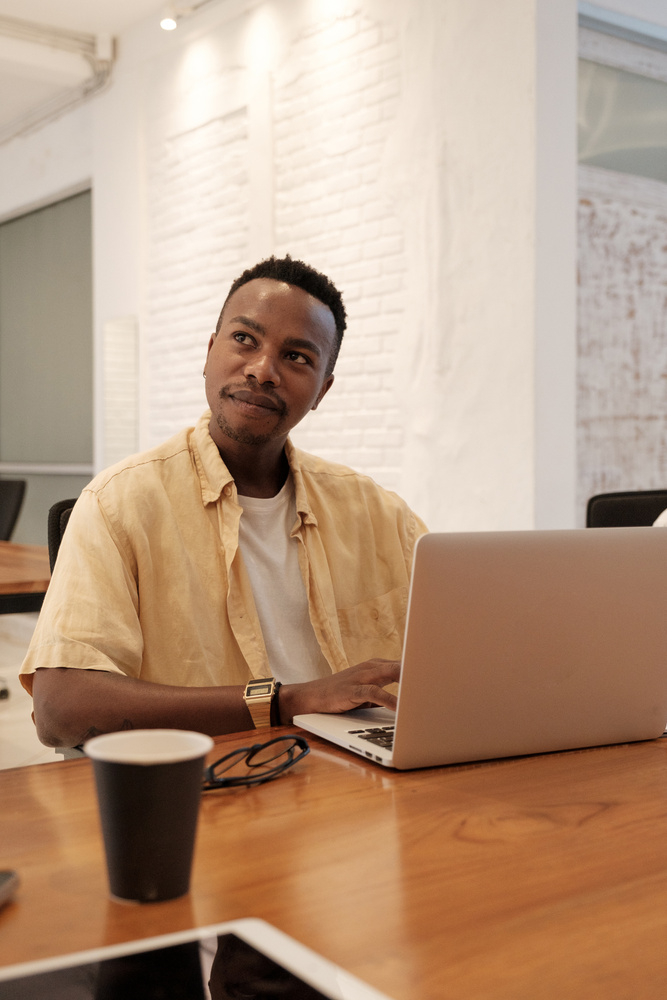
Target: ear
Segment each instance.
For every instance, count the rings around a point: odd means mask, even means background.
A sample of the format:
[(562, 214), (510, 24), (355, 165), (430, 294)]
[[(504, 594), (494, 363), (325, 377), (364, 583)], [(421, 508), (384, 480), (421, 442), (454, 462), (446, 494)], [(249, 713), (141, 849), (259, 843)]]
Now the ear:
[(208, 357), (217, 337), (217, 332), (212, 333), (208, 343), (207, 349), (207, 353), (206, 357), (208, 360)]
[(319, 404), (329, 390), (333, 384), (334, 380), (334, 376), (332, 373), (324, 382), (320, 391), (311, 409), (316, 410)]

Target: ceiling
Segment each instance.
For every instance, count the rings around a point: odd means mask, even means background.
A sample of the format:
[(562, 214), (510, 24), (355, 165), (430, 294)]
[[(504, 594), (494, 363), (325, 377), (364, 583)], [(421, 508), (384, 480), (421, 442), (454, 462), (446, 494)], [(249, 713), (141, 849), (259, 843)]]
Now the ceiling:
[(20, 5), (14, 0), (0, 0), (0, 17), (10, 17), (78, 32), (117, 35), (126, 28), (159, 10), (162, 5), (160, 0), (21, 0)]
[[(119, 34), (122, 30), (160, 10), (163, 4), (160, 0), (21, 0), (20, 5), (14, 0), (0, 0), (0, 16), (14, 17), (44, 25), (49, 25), (78, 32)], [(667, 26), (667, 0), (593, 0), (595, 6), (624, 14), (650, 22)]]
[[(83, 94), (103, 83), (111, 68), (108, 51), (95, 47), (94, 37), (115, 37), (134, 24), (152, 15), (158, 16), (166, 0), (21, 0), (20, 5), (14, 0), (0, 0), (0, 144), (13, 136), (27, 131), (78, 102)], [(604, 9), (667, 28), (667, 0), (600, 0), (593, 4), (579, 1), (579, 9)], [(89, 36), (70, 51), (65, 50), (72, 40), (65, 37), (68, 32)], [(17, 19), (35, 27), (17, 36)], [(56, 43), (54, 31), (61, 32)]]

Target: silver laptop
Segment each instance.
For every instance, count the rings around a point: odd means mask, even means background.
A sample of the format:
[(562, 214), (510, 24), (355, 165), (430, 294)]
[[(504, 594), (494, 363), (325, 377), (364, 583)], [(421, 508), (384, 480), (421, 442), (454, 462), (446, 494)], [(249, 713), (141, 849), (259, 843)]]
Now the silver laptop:
[(296, 716), (294, 724), (378, 763), (400, 770), (649, 739), (661, 736), (667, 723), (667, 529), (637, 527), (579, 530), (429, 534), (417, 543), (410, 593), (397, 713), (372, 708), (338, 715), (317, 714)]

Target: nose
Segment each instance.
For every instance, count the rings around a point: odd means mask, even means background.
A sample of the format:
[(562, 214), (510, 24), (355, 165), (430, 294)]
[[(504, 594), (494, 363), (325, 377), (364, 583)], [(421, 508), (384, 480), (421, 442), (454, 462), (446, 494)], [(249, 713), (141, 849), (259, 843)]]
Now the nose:
[(269, 384), (276, 386), (280, 384), (280, 378), (275, 360), (269, 351), (258, 350), (254, 352), (252, 357), (247, 363), (244, 370), (245, 378), (253, 378), (261, 384)]

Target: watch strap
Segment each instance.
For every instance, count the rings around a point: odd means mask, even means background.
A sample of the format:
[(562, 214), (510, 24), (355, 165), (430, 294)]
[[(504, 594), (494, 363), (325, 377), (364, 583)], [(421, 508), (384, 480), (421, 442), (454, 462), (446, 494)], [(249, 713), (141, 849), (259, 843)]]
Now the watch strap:
[(282, 685), (280, 681), (276, 681), (274, 691), (274, 695), (271, 702), (270, 711), (270, 726), (276, 726), (281, 725), (281, 720), (279, 702), (279, 690)]

